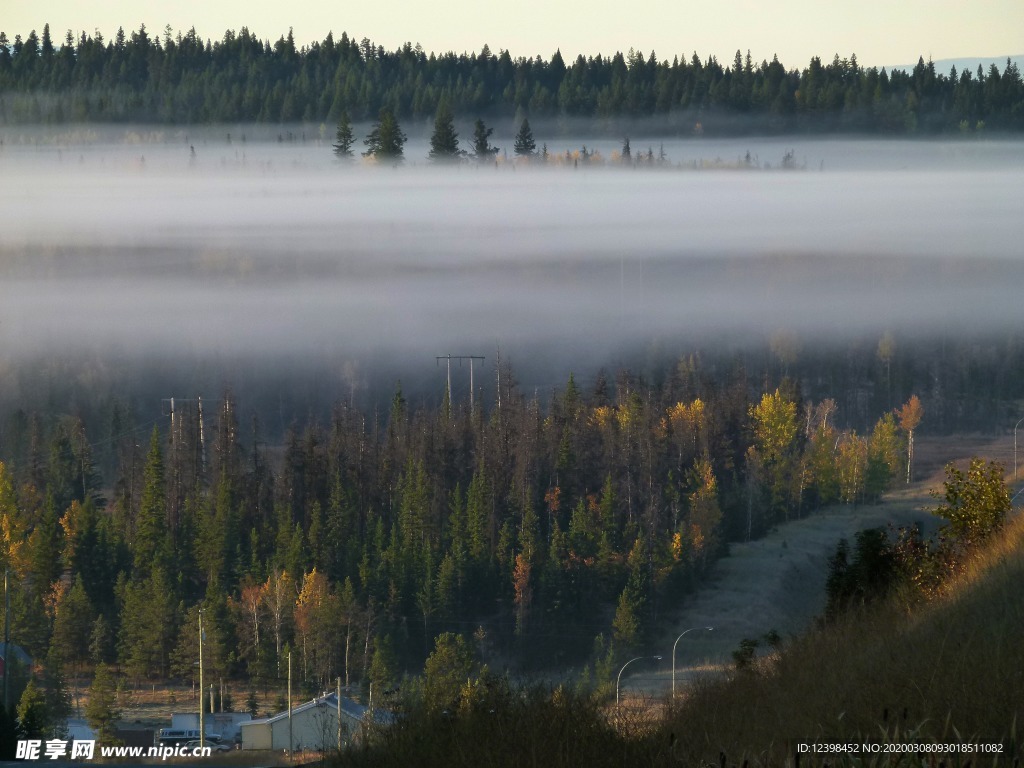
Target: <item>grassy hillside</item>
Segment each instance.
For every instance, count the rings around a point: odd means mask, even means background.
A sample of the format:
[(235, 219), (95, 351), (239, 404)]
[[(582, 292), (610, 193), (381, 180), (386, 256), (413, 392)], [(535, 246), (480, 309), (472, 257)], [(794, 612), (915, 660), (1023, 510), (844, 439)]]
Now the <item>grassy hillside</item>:
[(906, 739), (929, 741), (1002, 742), (1016, 754), (1015, 738), (1018, 724), (1024, 724), (1024, 574), (1024, 518), (1019, 516), (1008, 523), (1000, 535), (968, 563), (967, 572), (940, 597), (912, 609), (900, 595), (883, 605), (853, 613), (831, 626), (804, 636), (775, 657), (762, 660), (753, 670), (736, 673), (728, 681), (700, 683), (663, 724), (663, 738), (676, 740), (675, 754), (687, 763), (727, 756), (785, 760), (797, 742)]

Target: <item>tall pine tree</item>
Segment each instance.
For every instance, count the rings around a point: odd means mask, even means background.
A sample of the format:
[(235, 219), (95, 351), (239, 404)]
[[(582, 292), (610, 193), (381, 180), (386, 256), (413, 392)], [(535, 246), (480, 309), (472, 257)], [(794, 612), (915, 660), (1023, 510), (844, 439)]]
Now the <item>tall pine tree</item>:
[(515, 139), (514, 146), (514, 151), (517, 156), (526, 157), (533, 157), (536, 153), (536, 146), (528, 119), (524, 118)]
[(364, 142), (367, 149), (362, 155), (380, 160), (399, 164), (403, 159), (404, 145), (407, 139), (406, 135), (402, 131), (392, 110), (385, 107), (380, 110), (378, 122), (377, 122)]
[(350, 160), (353, 156), (352, 147), (354, 143), (353, 131), (350, 118), (347, 111), (343, 111), (338, 124), (336, 135), (336, 141), (334, 145), (334, 152), (337, 157), (344, 160)]
[(496, 155), (499, 149), (490, 145), (489, 138), (493, 132), (493, 128), (487, 128), (481, 119), (477, 119), (474, 126), (474, 155), (477, 161), (481, 163), (488, 162)]
[(454, 117), (446, 99), (442, 99), (436, 112), (434, 127), (430, 142), (429, 158), (436, 163), (451, 163), (457, 161), (463, 153), (458, 146), (458, 135), (454, 127)]
[(158, 429), (154, 427), (151, 437), (149, 450), (143, 476), (143, 492), (135, 527), (134, 546), (134, 559), (135, 571), (140, 574), (149, 574), (156, 564), (166, 564), (169, 556), (167, 530), (165, 476), (163, 456)]

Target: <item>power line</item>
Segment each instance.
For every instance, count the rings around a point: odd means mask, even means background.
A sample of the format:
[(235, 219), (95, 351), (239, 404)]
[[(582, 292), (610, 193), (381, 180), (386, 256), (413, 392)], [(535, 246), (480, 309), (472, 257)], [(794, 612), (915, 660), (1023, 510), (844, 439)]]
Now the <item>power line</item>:
[(94, 442), (88, 443), (89, 447), (94, 449), (133, 434), (149, 426), (161, 421), (167, 417), (162, 413), (159, 417), (138, 424), (110, 437)]

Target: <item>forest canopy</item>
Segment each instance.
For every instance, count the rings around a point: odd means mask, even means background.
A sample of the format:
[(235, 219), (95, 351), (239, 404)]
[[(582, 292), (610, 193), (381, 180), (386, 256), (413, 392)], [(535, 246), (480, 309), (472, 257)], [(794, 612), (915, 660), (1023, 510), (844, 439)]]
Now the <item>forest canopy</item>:
[(290, 31), (272, 44), (243, 27), (215, 41), (201, 38), (194, 29), (151, 36), (144, 25), (129, 34), (120, 28), (113, 40), (68, 30), (62, 42), (55, 41), (47, 24), (40, 35), (33, 29), (25, 38), (0, 31), (0, 124), (138, 121), (177, 124), (237, 122), (336, 124), (344, 113), (356, 121), (370, 121), (386, 108), (399, 119), (430, 120), (444, 101), (457, 117), (509, 118), (518, 126), (524, 118), (581, 118), (614, 133), (616, 120), (649, 120), (651, 131), (669, 131), (678, 135), (808, 132), (835, 132), (903, 135), (1024, 130), (1024, 87), (1016, 64), (942, 73), (921, 58), (911, 72), (862, 67), (854, 54), (824, 62), (816, 56), (802, 69), (788, 68), (776, 59), (758, 62), (737, 50), (734, 61), (724, 65), (714, 58), (675, 56), (670, 60), (632, 50), (565, 61), (558, 50), (549, 59), (512, 56), (506, 49), (494, 54), (486, 45), (475, 53), (428, 53), (410, 42), (391, 52), (365, 38), (357, 42), (346, 33), (298, 48)]
[(587, 392), (572, 376), (546, 405), (518, 390), (511, 367), (501, 369), (500, 401), (488, 410), (446, 398), (438, 408), (415, 408), (396, 387), (386, 419), (377, 425), (342, 401), (327, 422), (296, 424), (279, 447), (260, 439), (257, 423), (245, 425), (230, 391), (218, 400), (178, 400), (158, 427), (133, 429), (123, 408), (113, 415), (108, 439), (76, 417), (17, 412), (3, 420), (0, 444), (0, 560), (16, 577), (12, 595), (12, 636), (35, 657), (73, 673), (115, 661), (131, 681), (192, 678), (198, 610), (204, 609), (208, 671), (217, 677), (277, 683), (289, 650), (298, 653), (297, 680), (313, 690), (343, 676), (345, 684), (396, 679), (403, 669), (417, 669), (439, 633), (474, 634), (479, 658), (529, 668), (595, 658), (608, 659), (642, 646), (670, 604), (698, 584), (730, 540), (744, 540), (830, 504), (870, 502), (902, 477), (906, 437), (887, 412), (862, 434), (835, 426), (836, 402), (805, 400), (790, 379), (764, 394), (742, 371), (718, 380), (692, 359), (682, 360), (660, 387), (622, 371), (613, 384), (601, 376)]

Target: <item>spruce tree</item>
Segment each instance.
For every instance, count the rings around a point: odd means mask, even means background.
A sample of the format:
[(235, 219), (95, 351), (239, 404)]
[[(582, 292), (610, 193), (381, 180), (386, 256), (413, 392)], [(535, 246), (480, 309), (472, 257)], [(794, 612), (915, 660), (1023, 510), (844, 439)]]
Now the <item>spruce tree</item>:
[(165, 474), (159, 432), (155, 426), (152, 432), (147, 460), (143, 473), (143, 487), (141, 501), (135, 528), (134, 557), (135, 571), (139, 574), (149, 574), (157, 563), (164, 564), (168, 558)]
[(427, 708), (435, 713), (452, 706), (458, 700), (461, 688), (472, 675), (474, 666), (472, 650), (461, 635), (446, 631), (435, 638), (435, 648), (426, 660), (424, 668), (423, 696)]
[(391, 110), (385, 107), (380, 110), (378, 121), (364, 142), (367, 149), (362, 155), (380, 160), (391, 161), (397, 163), (403, 160), (404, 145), (407, 137), (401, 130), (397, 120)]
[(29, 739), (40, 739), (47, 735), (47, 727), (49, 718), (43, 693), (37, 685), (34, 678), (30, 678), (21, 696), (17, 709), (17, 715), (22, 735)]
[(51, 643), (51, 650), (59, 654), (61, 661), (73, 664), (87, 660), (90, 635), (95, 621), (95, 612), (90, 602), (80, 575), (76, 575), (72, 587), (65, 593), (56, 606)]
[(340, 118), (336, 134), (336, 142), (334, 145), (334, 152), (337, 157), (344, 160), (351, 159), (353, 155), (352, 148), (354, 140), (351, 122), (347, 111), (344, 111)]
[(521, 125), (514, 142), (514, 151), (517, 156), (531, 157), (536, 154), (536, 146), (529, 123), (528, 119), (524, 118)]
[(481, 119), (477, 119), (474, 126), (474, 155), (478, 162), (489, 162), (499, 150), (495, 147), (492, 147), (489, 142), (489, 137), (493, 132), (493, 128), (487, 128)]
[(72, 701), (61, 657), (52, 647), (48, 652), (42, 671), (43, 695), (45, 712), (48, 719), (47, 727), (49, 732), (60, 735), (65, 732), (67, 719), (72, 713)]
[(97, 666), (94, 680), (90, 690), (88, 702), (85, 708), (86, 719), (90, 726), (96, 731), (99, 742), (104, 746), (117, 744), (115, 734), (116, 722), (121, 718), (121, 711), (118, 705), (118, 697), (116, 684), (108, 666), (103, 664)]
[(458, 160), (463, 153), (458, 146), (458, 135), (454, 127), (454, 120), (452, 112), (446, 100), (441, 100), (436, 113), (433, 133), (431, 137), (429, 157), (435, 163), (450, 163)]

